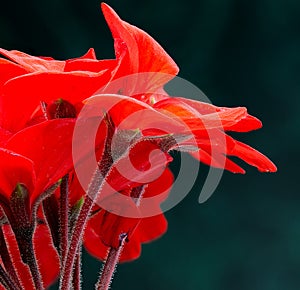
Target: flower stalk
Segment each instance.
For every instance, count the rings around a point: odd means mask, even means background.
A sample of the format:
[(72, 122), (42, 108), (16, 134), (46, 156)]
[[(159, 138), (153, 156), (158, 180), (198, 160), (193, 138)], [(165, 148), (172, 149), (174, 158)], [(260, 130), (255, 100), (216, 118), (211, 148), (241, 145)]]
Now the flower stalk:
[(87, 196), (83, 204), (73, 229), (70, 242), (69, 249), (67, 253), (65, 262), (60, 281), (60, 289), (62, 290), (66, 289), (70, 289), (71, 285), (73, 271), (77, 254), (79, 250), (81, 243), (83, 232), (89, 216), (93, 205), (93, 200)]
[(8, 275), (13, 281), (18, 289), (22, 289), (19, 279), (17, 275), (16, 270), (13, 264), (11, 259), (10, 254), (7, 247), (3, 231), (1, 226), (0, 228), (0, 248), (1, 258), (4, 266), (6, 270)]
[(122, 252), (127, 236), (125, 233), (124, 235), (120, 236), (120, 246), (116, 249), (111, 247), (109, 250), (107, 258), (105, 262), (100, 276), (98, 281), (96, 285), (96, 289), (99, 290), (108, 290), (110, 286), (119, 261), (120, 256)]
[(64, 265), (68, 247), (69, 225), (69, 204), (68, 206), (69, 184), (68, 186), (69, 175), (67, 175), (62, 178), (62, 181), (60, 187), (60, 201), (59, 214), (60, 226), (59, 230), (60, 238), (60, 254), (62, 263)]
[(0, 283), (5, 286), (6, 289), (11, 290), (20, 290), (23, 288), (18, 287), (14, 282), (9, 276), (4, 269), (0, 263)]

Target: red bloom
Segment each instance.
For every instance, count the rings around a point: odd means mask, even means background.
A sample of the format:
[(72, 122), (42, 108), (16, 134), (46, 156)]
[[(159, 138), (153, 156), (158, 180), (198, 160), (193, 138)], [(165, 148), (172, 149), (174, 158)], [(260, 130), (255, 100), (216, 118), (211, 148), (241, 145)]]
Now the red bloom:
[[(172, 98), (165, 93), (161, 95), (163, 85), (178, 73), (178, 68), (174, 62), (154, 39), (143, 31), (121, 20), (115, 12), (105, 4), (102, 4), (102, 9), (115, 41), (115, 50), (116, 56), (120, 63), (114, 78), (132, 74), (139, 73), (137, 77), (121, 79), (105, 89), (104, 93), (113, 93), (119, 91), (123, 94), (128, 94), (150, 104), (155, 109), (171, 118), (187, 125), (196, 140), (196, 144), (200, 151), (192, 154), (201, 161), (211, 166), (220, 167), (238, 173), (244, 173), (243, 169), (224, 156), (237, 156), (251, 165), (255, 166), (261, 171), (276, 172), (276, 166), (266, 157), (254, 149), (233, 139), (222, 132), (227, 131), (245, 132), (257, 129), (262, 126), (260, 121), (247, 113), (245, 107), (232, 108), (218, 107), (205, 103), (182, 98)], [(125, 119), (138, 107), (134, 103), (122, 106), (118, 111), (117, 119), (121, 121)], [(176, 128), (170, 128), (168, 133), (183, 134)], [(140, 92), (147, 92), (141, 96)], [(113, 122), (118, 123), (115, 117)], [(149, 74), (141, 74), (145, 71)]]
[[(0, 59), (0, 159), (0, 200), (9, 221), (12, 198), (18, 188), (25, 189), (29, 199), (29, 216), (33, 217), (32, 210), (43, 193), (74, 169), (79, 176), (69, 177), (70, 189), (69, 201), (72, 207), (81, 199), (97, 201), (84, 233), (84, 244), (90, 253), (105, 260), (108, 248), (118, 249), (121, 238), (126, 236), (126, 242), (120, 261), (127, 261), (139, 257), (142, 243), (148, 242), (161, 236), (167, 230), (167, 223), (160, 209), (160, 205), (166, 198), (173, 182), (172, 173), (166, 168), (172, 159), (168, 152), (172, 150), (189, 151), (192, 156), (211, 166), (222, 168), (238, 173), (244, 173), (243, 169), (230, 160), (230, 156), (238, 157), (261, 171), (276, 171), (276, 167), (268, 158), (249, 146), (231, 138), (226, 132), (247, 132), (261, 127), (261, 122), (247, 113), (246, 107), (233, 108), (219, 107), (201, 102), (167, 96), (162, 87), (178, 73), (178, 66), (156, 41), (145, 32), (125, 22), (106, 4), (102, 4), (102, 10), (113, 36), (116, 60), (97, 60), (92, 48), (83, 57), (59, 62), (51, 58), (36, 57), (17, 51), (7, 51), (0, 48), (0, 53), (10, 60)], [(39, 224), (34, 238), (38, 258), (43, 259), (39, 246), (50, 237), (44, 226)], [(8, 226), (4, 226), (6, 237), (17, 265), (20, 261), (19, 271), (24, 268), (16, 249), (15, 240)], [(100, 171), (101, 186), (87, 196), (85, 191), (96, 168)], [(57, 276), (57, 258), (54, 253), (52, 262), (55, 267), (53, 273), (45, 274), (44, 261), (41, 270), (46, 286)], [(89, 131), (97, 121), (99, 126), (95, 138), (90, 138)], [(79, 139), (73, 138), (74, 121), (80, 134)], [(92, 158), (96, 159), (94, 168), (89, 166)], [(53, 197), (59, 199), (59, 189)], [(30, 274), (21, 270), (20, 276)], [(85, 178), (78, 174), (81, 169)], [(49, 246), (49, 251), (55, 250)]]
[[(142, 137), (170, 134), (178, 142), (167, 149), (188, 150), (189, 146), (196, 147), (199, 151), (189, 153), (201, 161), (211, 166), (224, 168), (233, 172), (244, 173), (243, 169), (225, 156), (237, 156), (262, 171), (276, 171), (275, 165), (266, 157), (254, 149), (226, 135), (223, 131), (247, 132), (261, 127), (261, 121), (248, 114), (245, 107), (233, 108), (218, 107), (201, 102), (179, 98), (172, 98), (162, 92), (162, 86), (178, 72), (176, 64), (151, 37), (139, 29), (121, 20), (111, 8), (103, 4), (102, 9), (114, 37), (116, 56), (119, 61), (119, 68), (115, 71), (114, 78), (121, 77), (127, 74), (149, 72), (148, 76), (140, 74), (135, 78), (125, 78), (108, 85), (102, 92), (107, 95), (99, 95), (85, 101), (85, 105), (90, 107), (89, 117), (96, 117), (99, 111), (106, 111), (113, 121), (118, 130), (132, 131), (138, 129)], [(140, 219), (117, 215), (104, 210), (98, 209), (97, 213), (91, 218), (85, 232), (85, 245), (91, 253), (101, 259), (105, 259), (108, 247), (118, 248), (120, 241), (120, 236), (125, 233), (129, 238), (121, 257), (121, 261), (133, 260), (139, 256), (141, 243), (154, 239), (163, 233), (164, 219), (162, 215)], [(132, 181), (137, 175), (147, 174), (147, 170), (136, 175), (132, 173), (130, 178), (125, 178), (117, 169), (122, 160), (117, 161), (110, 169), (107, 179), (102, 189), (98, 202), (100, 204), (108, 200), (115, 192), (132, 197), (126, 187), (133, 188), (140, 185)], [(150, 193), (159, 196), (160, 190), (154, 188), (158, 185), (170, 184), (170, 179), (164, 174), (155, 181), (144, 183), (148, 186), (138, 207), (134, 203), (134, 199), (129, 201), (126, 205), (129, 211), (137, 212), (144, 209), (145, 195)], [(144, 152), (147, 157), (149, 152), (143, 148), (134, 160), (123, 159), (125, 164), (146, 164), (142, 161)], [(144, 103), (129, 97), (113, 95), (110, 93), (119, 93), (134, 97), (145, 102)], [(143, 90), (152, 93), (144, 95), (138, 93)], [(148, 235), (148, 239), (142, 239), (143, 235)], [(105, 204), (106, 210), (110, 204)], [(131, 173), (128, 168), (127, 175)], [(159, 207), (159, 202), (154, 206)], [(114, 186), (107, 188), (106, 185)]]

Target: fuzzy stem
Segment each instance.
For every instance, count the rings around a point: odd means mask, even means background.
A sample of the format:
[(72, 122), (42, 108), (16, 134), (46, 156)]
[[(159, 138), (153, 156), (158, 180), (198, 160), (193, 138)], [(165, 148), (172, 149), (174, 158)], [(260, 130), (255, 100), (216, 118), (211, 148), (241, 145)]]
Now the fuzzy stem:
[(60, 284), (60, 290), (70, 289), (73, 269), (75, 263), (76, 255), (82, 240), (83, 233), (92, 209), (95, 200), (100, 193), (101, 189), (104, 179), (105, 174), (97, 168), (96, 169), (91, 179), (84, 202), (82, 206), (75, 224), (72, 231), (68, 253), (67, 253), (62, 273)]
[(113, 276), (115, 271), (122, 251), (124, 246), (127, 235), (123, 235), (125, 236), (120, 237), (120, 246), (116, 249), (111, 247), (108, 253), (108, 255), (103, 267), (101, 275), (96, 285), (96, 289), (99, 290), (108, 290), (110, 286)]
[(0, 282), (6, 289), (11, 290), (17, 290), (22, 289), (17, 286), (16, 286), (12, 280), (5, 271), (1, 264), (0, 265)]
[(39, 271), (37, 263), (33, 246), (33, 234), (34, 230), (32, 227), (26, 228), (27, 227), (21, 228), (14, 228), (14, 224), (11, 224), (13, 230), (17, 241), (21, 257), (23, 262), (28, 265), (29, 269), (31, 273), (34, 284), (35, 284), (36, 290), (41, 290), (43, 289), (43, 285), (41, 275)]
[(87, 223), (89, 217), (94, 203), (96, 199), (100, 194), (101, 189), (104, 181), (104, 178), (107, 174), (113, 162), (111, 154), (111, 144), (112, 138), (114, 134), (115, 128), (111, 120), (108, 115), (105, 115), (104, 120), (106, 120), (107, 128), (107, 134), (105, 142), (104, 150), (102, 153), (101, 161), (98, 164), (92, 177), (86, 194), (85, 199), (80, 211), (76, 222), (72, 230), (70, 241), (69, 249), (66, 257), (60, 283), (60, 289), (63, 290), (70, 289), (73, 269), (75, 263), (76, 255), (78, 251), (82, 241), (83, 232)]
[(57, 221), (58, 219), (59, 206), (58, 203), (56, 196), (52, 194), (46, 198), (42, 201), (44, 216), (45, 214), (46, 221), (50, 230), (52, 241), (54, 246), (59, 253), (60, 238), (59, 237), (59, 225)]
[(11, 214), (7, 215), (12, 229), (15, 235), (16, 241), (17, 241), (21, 257), (23, 262), (28, 265), (36, 288), (36, 290), (40, 290), (43, 289), (42, 280), (38, 267), (33, 246), (33, 237), (35, 226), (31, 219), (30, 204), (29, 193), (26, 187), (21, 184), (18, 184), (15, 189), (11, 196), (10, 200)]
[(32, 241), (31, 241), (27, 243), (27, 256), (26, 258), (27, 264), (29, 267), (36, 289), (37, 290), (41, 290), (43, 289), (43, 285), (41, 276), (39, 271), (34, 252)]
[[(97, 290), (108, 290), (112, 281), (113, 275), (115, 273), (117, 265), (125, 243), (127, 238), (127, 234), (122, 234), (119, 238), (120, 244), (118, 248), (116, 249), (111, 247), (109, 250), (107, 258), (105, 262), (97, 284), (95, 286)], [(145, 186), (144, 185), (131, 189), (130, 195), (133, 199), (137, 207), (139, 206), (143, 195), (145, 190)]]
[(82, 237), (84, 229), (88, 219), (91, 210), (93, 205), (93, 200), (86, 196), (86, 197), (74, 227), (69, 248), (64, 265), (63, 274), (61, 278), (60, 285), (60, 290), (70, 289), (73, 269), (76, 257)]
[(62, 182), (60, 188), (60, 208), (59, 212), (60, 222), (60, 252), (62, 264), (64, 264), (65, 259), (66, 257), (68, 245), (68, 237), (69, 233), (68, 220), (69, 209), (68, 204), (68, 196), (69, 192), (68, 187), (68, 179), (69, 179), (68, 175), (67, 175), (62, 178)]
[(0, 227), (0, 242), (1, 256), (3, 264), (8, 274), (13, 281), (16, 285), (18, 289), (22, 289), (21, 285), (14, 266), (11, 259), (6, 243), (2, 227)]
[(81, 288), (81, 250), (80, 248), (77, 254), (75, 263), (75, 267), (74, 271), (72, 285), (73, 283), (73, 290), (80, 290)]

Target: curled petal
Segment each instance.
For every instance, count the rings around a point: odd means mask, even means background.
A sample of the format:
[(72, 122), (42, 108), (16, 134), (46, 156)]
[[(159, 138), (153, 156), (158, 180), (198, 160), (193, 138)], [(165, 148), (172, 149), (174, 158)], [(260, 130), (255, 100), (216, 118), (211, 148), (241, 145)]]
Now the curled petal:
[(94, 72), (96, 73), (101, 71), (106, 70), (113, 72), (118, 65), (118, 61), (116, 60), (103, 60), (89, 59), (83, 58), (85, 59), (76, 59), (68, 60), (66, 61), (66, 65), (64, 69), (65, 72), (80, 71)]
[(258, 151), (251, 147), (241, 142), (237, 141), (235, 141), (235, 145), (233, 149), (229, 152), (228, 151), (228, 155), (236, 156), (248, 163), (248, 164), (256, 167), (259, 171), (264, 172), (276, 172), (277, 168), (273, 162), (264, 155)]
[(38, 72), (59, 71), (63, 71), (65, 65), (65, 61), (59, 61), (51, 59), (45, 59), (38, 57), (32, 56), (23, 52), (18, 51), (16, 50), (8, 51), (4, 49), (0, 48), (0, 54), (1, 54), (7, 57), (21, 66), (28, 72)]
[(147, 72), (159, 72), (162, 74), (158, 75), (153, 74), (148, 80), (147, 88), (152, 88), (154, 87), (159, 88), (178, 73), (178, 67), (172, 59), (154, 39), (145, 32), (134, 26), (120, 19), (118, 15), (106, 4), (102, 3), (101, 7), (105, 18), (112, 33), (115, 43), (115, 51), (117, 59), (120, 59), (120, 65), (118, 73), (116, 74), (116, 78), (126, 75)]
[(175, 98), (170, 98), (157, 102), (154, 106), (155, 108), (167, 114), (179, 117), (183, 121), (193, 130), (207, 130), (217, 128), (221, 129), (226, 130), (239, 122), (239, 121), (247, 116), (247, 110), (243, 107), (220, 109), (213, 112), (212, 105), (206, 104), (202, 104), (203, 108), (207, 105), (209, 109), (206, 114), (203, 114), (195, 108)]
[(185, 130), (187, 126), (178, 118), (168, 116), (160, 112), (143, 102), (130, 97), (114, 94), (99, 94), (85, 100), (84, 103), (87, 107), (82, 116), (85, 118), (99, 116), (99, 112), (108, 112), (114, 122), (115, 126), (119, 129), (134, 130), (138, 129), (142, 131), (146, 129), (159, 129), (163, 130), (167, 133), (181, 132)]

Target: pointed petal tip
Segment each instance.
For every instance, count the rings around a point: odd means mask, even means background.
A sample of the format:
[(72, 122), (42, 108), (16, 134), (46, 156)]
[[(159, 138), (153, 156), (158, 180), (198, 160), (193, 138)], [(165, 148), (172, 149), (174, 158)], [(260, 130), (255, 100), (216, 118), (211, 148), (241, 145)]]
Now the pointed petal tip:
[(242, 175), (246, 174), (246, 172), (243, 168), (242, 170), (233, 172), (231, 173), (238, 174), (242, 174)]
[(107, 14), (116, 14), (116, 13), (109, 5), (104, 2), (101, 2), (100, 6), (105, 18), (106, 18)]
[(265, 168), (259, 169), (260, 172), (269, 173), (273, 173), (277, 172), (277, 168), (275, 164), (270, 161), (270, 162), (267, 168)]
[(104, 10), (107, 6), (108, 7), (110, 6), (104, 2), (101, 2), (100, 7), (101, 5), (101, 9), (103, 9), (104, 7)]

